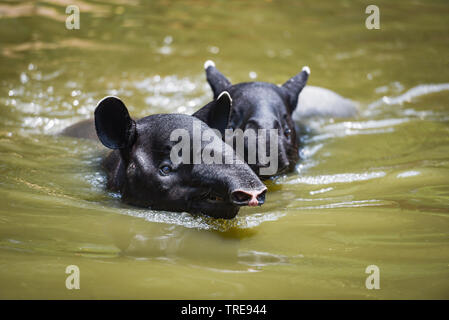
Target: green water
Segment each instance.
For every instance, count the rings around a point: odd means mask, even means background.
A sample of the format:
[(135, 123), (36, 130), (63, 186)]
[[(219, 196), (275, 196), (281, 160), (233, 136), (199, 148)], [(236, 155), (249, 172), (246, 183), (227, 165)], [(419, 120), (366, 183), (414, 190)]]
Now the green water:
[[(400, 104), (374, 103), (384, 96), (396, 97), (418, 85), (449, 83), (449, 3), (445, 1), (379, 1), (381, 30), (367, 30), (365, 25), (367, 1), (99, 1), (50, 0), (33, 2), (1, 1), (0, 11), (0, 298), (202, 298), (206, 299), (277, 298), (370, 299), (449, 298), (449, 90), (406, 98)], [(92, 116), (96, 102), (109, 93), (122, 97), (134, 118), (160, 112), (191, 113), (212, 98), (203, 73), (203, 62), (212, 58), (219, 69), (235, 82), (250, 80), (250, 72), (256, 72), (257, 80), (282, 83), (308, 65), (312, 70), (309, 84), (325, 87), (359, 102), (360, 116), (355, 119), (313, 120), (297, 171), (268, 184), (269, 192), (264, 207), (242, 209), (235, 220), (225, 222), (182, 214), (144, 210), (121, 204), (119, 197), (104, 190), (105, 177), (99, 168), (103, 148), (94, 143), (55, 135), (64, 127)], [(65, 6), (76, 3), (81, 10), (80, 30), (65, 29)], [(380, 290), (367, 290), (365, 267), (376, 264), (380, 271)], [(80, 268), (80, 290), (67, 290), (65, 283), (69, 264)]]

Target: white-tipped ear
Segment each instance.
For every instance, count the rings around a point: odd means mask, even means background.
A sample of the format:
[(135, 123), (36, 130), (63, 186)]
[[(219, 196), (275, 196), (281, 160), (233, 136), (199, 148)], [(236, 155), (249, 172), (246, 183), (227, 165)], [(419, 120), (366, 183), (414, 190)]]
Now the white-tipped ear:
[(231, 86), (231, 82), (216, 68), (214, 62), (210, 60), (209, 60), (204, 63), (207, 82), (208, 82), (212, 90), (214, 98), (215, 100), (223, 91), (227, 90)]
[(229, 100), (229, 104), (232, 105), (232, 99), (230, 95), (227, 91), (224, 91), (220, 93), (216, 100), (217, 100), (217, 101), (225, 98)]
[(201, 120), (207, 124), (210, 128), (219, 130), (223, 137), (225, 133), (231, 111), (231, 107), (232, 101), (230, 94), (226, 91), (222, 91), (216, 99), (212, 101), (202, 108), (193, 114), (193, 116)]
[(215, 67), (215, 63), (211, 60), (207, 60), (204, 64), (204, 69), (207, 70), (207, 68), (211, 66), (214, 67)]
[(304, 66), (302, 69), (302, 71), (305, 71), (309, 76), (311, 72), (311, 71), (309, 67), (308, 66)]
[(295, 109), (297, 105), (298, 97), (300, 93), (306, 85), (310, 72), (310, 67), (305, 66), (300, 73), (290, 79), (281, 86), (284, 88), (289, 98), (289, 111), (292, 113)]

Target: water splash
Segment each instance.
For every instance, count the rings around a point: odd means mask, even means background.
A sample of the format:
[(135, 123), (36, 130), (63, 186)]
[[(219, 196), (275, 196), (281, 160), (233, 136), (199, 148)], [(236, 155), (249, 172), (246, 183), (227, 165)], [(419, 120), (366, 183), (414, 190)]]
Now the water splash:
[(275, 221), (284, 216), (285, 216), (285, 213), (278, 212), (264, 213), (258, 213), (250, 215), (239, 215), (235, 218), (230, 220), (218, 219), (200, 215), (192, 215), (188, 213), (182, 213), (163, 211), (143, 210), (134, 209), (122, 211), (123, 213), (134, 217), (142, 218), (150, 222), (170, 224), (196, 229), (205, 230), (214, 230), (224, 232), (234, 229), (245, 229), (254, 228), (265, 222)]
[[(28, 133), (56, 134), (68, 126), (79, 121), (93, 117), (93, 113), (99, 98), (104, 96), (105, 91), (110, 95), (115, 95), (123, 97), (143, 97), (143, 102), (137, 108), (131, 104), (129, 108), (134, 117), (142, 117), (157, 113), (170, 113), (174, 112), (190, 114), (207, 103), (210, 97), (204, 94), (208, 89), (207, 85), (202, 78), (181, 78), (175, 75), (171, 75), (163, 77), (157, 75), (140, 79), (127, 80), (127, 77), (119, 83), (109, 83), (103, 84), (99, 87), (106, 85), (107, 89), (98, 89), (102, 92), (90, 91), (84, 93), (82, 84), (72, 80), (61, 82), (57, 81), (60, 76), (64, 74), (64, 69), (43, 73), (36, 64), (29, 64), (26, 70), (20, 73), (17, 84), (8, 86), (5, 97), (0, 97), (0, 103), (8, 107), (15, 113), (19, 115), (18, 120), (22, 122), (15, 126)], [(103, 78), (98, 78), (99, 83), (105, 82)]]

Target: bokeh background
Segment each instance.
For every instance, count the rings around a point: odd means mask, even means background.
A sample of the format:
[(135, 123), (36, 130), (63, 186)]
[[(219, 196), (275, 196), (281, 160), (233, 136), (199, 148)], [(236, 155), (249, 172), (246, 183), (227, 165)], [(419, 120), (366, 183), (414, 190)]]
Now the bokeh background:
[[(236, 299), (301, 299), (371, 299), (449, 299), (449, 2), (445, 1), (311, 1), (167, 1), (119, 0), (109, 1), (48, 0), (44, 1), (0, 1), (0, 298), (29, 298)], [(256, 209), (244, 208), (235, 220), (225, 221), (168, 212), (156, 212), (122, 205), (118, 195), (104, 190), (105, 177), (99, 167), (104, 150), (97, 143), (58, 136), (58, 132), (76, 121), (91, 118), (97, 101), (106, 95), (120, 95), (135, 118), (155, 113), (191, 113), (213, 98), (204, 76), (203, 64), (206, 59), (214, 60), (218, 68), (234, 82), (255, 80), (282, 83), (308, 65), (313, 70), (308, 84), (328, 88), (357, 102), (361, 114), (353, 119), (311, 119), (303, 139), (302, 159), (295, 172), (270, 182), (266, 205)], [(81, 272), (81, 290), (68, 290), (65, 286), (67, 265), (78, 265)], [(372, 3), (380, 8), (380, 30), (367, 30), (365, 8)], [(366, 267), (374, 264), (380, 268), (380, 290), (365, 289)], [(68, 30), (65, 24), (69, 4), (80, 8), (80, 30)]]

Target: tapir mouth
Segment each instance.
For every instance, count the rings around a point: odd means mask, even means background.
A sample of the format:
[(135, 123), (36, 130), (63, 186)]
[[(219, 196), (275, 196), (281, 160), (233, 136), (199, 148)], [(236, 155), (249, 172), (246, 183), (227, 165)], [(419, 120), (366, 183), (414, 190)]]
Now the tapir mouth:
[(207, 195), (205, 199), (206, 201), (210, 203), (217, 204), (224, 203), (225, 201), (225, 197), (213, 191), (210, 191)]
[(211, 204), (222, 204), (226, 202), (229, 202), (230, 205), (231, 203), (232, 202), (226, 201), (226, 196), (222, 195), (219, 193), (213, 190), (208, 190), (193, 198), (192, 201), (196, 202), (200, 202), (204, 201)]

